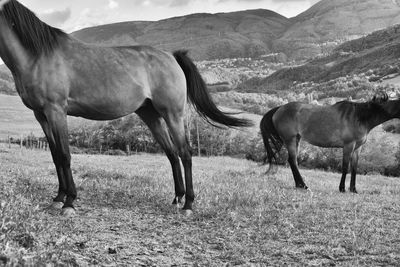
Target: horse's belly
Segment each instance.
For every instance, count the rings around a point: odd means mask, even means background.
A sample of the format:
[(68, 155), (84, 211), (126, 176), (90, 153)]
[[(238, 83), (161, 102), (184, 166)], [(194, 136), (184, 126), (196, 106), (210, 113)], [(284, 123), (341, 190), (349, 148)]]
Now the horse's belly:
[(315, 131), (317, 132), (309, 133), (306, 132), (301, 135), (303, 140), (304, 140), (313, 145), (321, 147), (343, 147), (343, 140), (338, 132), (335, 131), (327, 133), (325, 132), (321, 132)]
[(99, 100), (99, 103), (90, 103), (92, 102), (84, 103), (68, 99), (68, 103), (67, 114), (71, 116), (82, 117), (87, 119), (96, 120), (110, 120), (119, 118), (125, 116), (134, 112), (141, 105), (138, 102), (136, 105), (132, 103), (128, 106), (122, 104), (117, 101), (114, 103), (110, 101), (106, 104), (102, 104)]

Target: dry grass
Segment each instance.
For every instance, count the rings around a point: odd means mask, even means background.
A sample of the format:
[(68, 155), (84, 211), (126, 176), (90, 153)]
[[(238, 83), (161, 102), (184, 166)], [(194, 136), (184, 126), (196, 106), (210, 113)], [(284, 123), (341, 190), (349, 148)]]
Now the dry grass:
[(268, 177), (264, 174), (265, 168), (244, 160), (228, 158), (194, 158), (194, 184), (197, 195), (194, 217), (184, 218), (172, 204), (173, 185), (169, 163), (164, 155), (141, 155), (126, 157), (73, 155), (73, 170), (79, 193), (77, 204), (78, 216), (72, 219), (63, 219), (58, 215), (44, 209), (49, 203), (57, 188), (56, 175), (48, 152), (9, 150), (3, 147), (0, 151), (0, 262), (9, 265), (42, 265), (47, 264), (81, 266), (90, 265), (125, 265), (146, 266), (193, 265), (197, 266), (246, 265), (309, 265), (313, 266), (396, 265), (400, 260), (400, 180), (378, 176), (360, 176), (358, 180), (359, 195), (338, 193), (339, 174), (316, 171), (304, 171), (310, 191), (295, 190), (289, 169), (281, 168), (275, 176)]

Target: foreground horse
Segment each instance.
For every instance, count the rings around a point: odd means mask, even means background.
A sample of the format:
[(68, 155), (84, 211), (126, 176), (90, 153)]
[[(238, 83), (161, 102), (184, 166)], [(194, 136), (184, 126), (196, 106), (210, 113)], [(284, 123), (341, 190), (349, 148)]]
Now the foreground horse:
[[(111, 120), (136, 112), (148, 126), (168, 157), (172, 167), (175, 189), (174, 203), (180, 202), (185, 194), (184, 210), (190, 213), (195, 195), (192, 184), (192, 159), (184, 128), (185, 105), (187, 96), (200, 115), (209, 121), (232, 127), (250, 126), (249, 121), (232, 117), (222, 112), (215, 106), (197, 69), (184, 51), (177, 51), (173, 55), (147, 46), (121, 47), (101, 47), (82, 43), (67, 34), (40, 21), (31, 11), (15, 0), (0, 0), (0, 56), (13, 74), (17, 90), (24, 104), (34, 111), (35, 116), (41, 125), (49, 143), (59, 182), (59, 189), (53, 203), (63, 202), (62, 214), (68, 216), (74, 213), (73, 203), (77, 194), (70, 167), (71, 160), (68, 141), (67, 115), (77, 116), (97, 120)], [(179, 157), (182, 161), (185, 177), (186, 191), (183, 181)]]
[(270, 164), (270, 169), (272, 163), (276, 163), (276, 153), (285, 145), (288, 151), (288, 159), (294, 178), (296, 187), (308, 189), (299, 171), (298, 167), (297, 158), (300, 140), (303, 139), (313, 145), (323, 147), (332, 147), (343, 148), (343, 152), (342, 175), (339, 187), (340, 192), (345, 192), (345, 181), (349, 166), (349, 161), (351, 164), (351, 174), (350, 191), (356, 193), (356, 174), (360, 148), (366, 141), (368, 133), (376, 126), (388, 120), (395, 118), (400, 118), (400, 100), (388, 100), (388, 95), (384, 94), (383, 95), (374, 97), (371, 101), (364, 103), (358, 103), (347, 101), (342, 101), (330, 106), (318, 106), (296, 102), (292, 102), (282, 106), (274, 108), (264, 115), (260, 124), (261, 131), (267, 155), (266, 158)]

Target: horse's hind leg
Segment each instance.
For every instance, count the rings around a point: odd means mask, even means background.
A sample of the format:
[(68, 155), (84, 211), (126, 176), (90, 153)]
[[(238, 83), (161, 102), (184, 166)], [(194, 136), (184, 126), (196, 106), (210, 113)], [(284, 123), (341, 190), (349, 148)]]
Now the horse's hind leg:
[[(178, 149), (179, 155), (182, 161), (183, 167), (184, 167), (185, 177), (186, 192), (185, 193), (185, 203), (183, 209), (185, 211), (191, 211), (193, 202), (195, 197), (193, 188), (192, 179), (192, 157), (189, 144), (186, 136), (184, 122), (183, 114), (180, 112), (176, 113), (172, 113), (166, 114), (165, 118), (173, 139), (174, 143)], [(187, 212), (188, 214), (191, 212)]]
[(351, 165), (351, 175), (350, 188), (350, 192), (355, 193), (357, 193), (356, 186), (356, 178), (358, 162), (360, 150), (360, 146), (359, 148), (355, 149), (353, 153), (352, 152), (351, 162), (350, 167)]
[(177, 204), (181, 202), (181, 200), (185, 193), (185, 190), (183, 182), (181, 169), (177, 150), (174, 145), (171, 139), (168, 131), (167, 126), (164, 120), (160, 115), (154, 108), (150, 101), (135, 112), (140, 116), (140, 117), (148, 126), (156, 140), (160, 145), (165, 152), (170, 162), (172, 169), (174, 182), (175, 192), (175, 196), (172, 204)]
[(339, 191), (341, 192), (345, 192), (345, 182), (348, 171), (349, 166), (350, 158), (353, 152), (354, 148), (354, 143), (350, 143), (352, 144), (347, 144), (343, 147), (343, 151), (342, 170), (342, 174), (340, 183), (339, 187)]
[(296, 136), (285, 142), (288, 152), (288, 161), (292, 171), (296, 186), (296, 188), (302, 188), (306, 189), (308, 188), (305, 183), (299, 171), (297, 159), (298, 149), (299, 144), (300, 140), (300, 136), (296, 134)]

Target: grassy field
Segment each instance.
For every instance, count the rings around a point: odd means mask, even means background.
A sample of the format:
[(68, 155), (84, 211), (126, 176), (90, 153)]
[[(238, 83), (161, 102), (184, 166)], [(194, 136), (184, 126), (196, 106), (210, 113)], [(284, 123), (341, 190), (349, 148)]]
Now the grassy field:
[(43, 135), (41, 128), (39, 124), (34, 117), (33, 112), (23, 105), (22, 101), (19, 96), (14, 96), (4, 95), (0, 94), (0, 138), (4, 139), (9, 135), (18, 137), (22, 134), (27, 135), (31, 133), (41, 136)]
[(173, 197), (173, 185), (169, 163), (164, 155), (137, 155), (126, 157), (81, 155), (73, 155), (73, 171), (79, 194), (76, 217), (68, 219), (61, 218), (57, 212), (46, 210), (57, 188), (56, 177), (49, 152), (0, 148), (0, 265), (43, 265), (47, 264), (75, 266), (99, 265), (106, 266), (206, 266), (259, 265), (263, 266), (302, 265), (316, 266), (397, 265), (400, 261), (400, 179), (377, 176), (360, 176), (357, 183), (359, 194), (338, 193), (339, 174), (303, 170), (310, 191), (294, 190), (294, 182), (288, 169), (280, 168), (277, 174), (268, 177), (264, 174), (266, 167), (248, 161), (223, 157), (209, 158), (194, 158), (194, 185), (197, 196), (193, 216), (188, 218), (180, 214), (178, 209), (170, 204)]
[[(12, 96), (8, 95), (0, 94), (0, 139), (4, 140), (10, 136), (18, 138), (22, 135), (26, 136), (32, 134), (38, 137), (44, 136), (43, 132), (40, 125), (35, 118), (32, 110), (28, 109), (22, 102), (21, 98), (18, 96)], [(85, 124), (85, 125), (92, 124), (96, 123), (96, 122), (74, 117), (68, 117), (69, 126), (74, 127)]]

